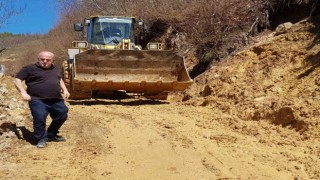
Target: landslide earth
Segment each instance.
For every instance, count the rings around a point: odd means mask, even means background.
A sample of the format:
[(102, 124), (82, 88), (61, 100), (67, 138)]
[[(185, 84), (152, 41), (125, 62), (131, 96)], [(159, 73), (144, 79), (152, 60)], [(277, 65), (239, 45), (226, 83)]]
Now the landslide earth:
[(194, 79), (195, 83), (183, 93), (171, 93), (167, 101), (152, 101), (141, 98), (115, 99), (94, 99), (82, 101), (66, 101), (69, 108), (69, 118), (60, 131), (67, 139), (66, 143), (49, 143), (46, 149), (36, 149), (32, 134), (32, 120), (26, 102), (22, 101), (12, 82), (13, 77), (3, 76), (0, 80), (0, 179), (320, 179), (320, 150), (319, 99), (320, 87), (319, 68), (320, 58), (319, 25), (308, 21), (302, 22), (280, 29), (260, 39), (258, 43), (221, 62), (213, 64), (206, 72)]
[(320, 69), (320, 39), (319, 35), (320, 31), (319, 25), (307, 21), (303, 21), (293, 25), (289, 25), (285, 28), (283, 24), (274, 32), (266, 36), (260, 38), (259, 43), (256, 44), (219, 63), (215, 63), (204, 73), (195, 79), (195, 83), (180, 96), (183, 103), (194, 106), (209, 106), (214, 107), (228, 114), (236, 116), (243, 120), (258, 121), (267, 121), (272, 124), (294, 130), (300, 133), (304, 138), (319, 137), (320, 93), (320, 79), (319, 75)]

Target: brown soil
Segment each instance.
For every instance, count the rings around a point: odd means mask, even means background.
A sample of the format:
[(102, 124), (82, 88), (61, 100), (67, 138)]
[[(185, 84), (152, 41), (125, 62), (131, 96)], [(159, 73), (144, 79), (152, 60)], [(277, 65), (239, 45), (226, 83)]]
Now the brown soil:
[(85, 101), (68, 101), (69, 118), (61, 130), (61, 134), (67, 138), (67, 142), (59, 143), (50, 142), (46, 149), (37, 149), (32, 139), (32, 122), (26, 103), (21, 101), (20, 97), (15, 90), (10, 77), (1, 77), (1, 100), (0, 109), (1, 113), (0, 124), (0, 179), (318, 179), (320, 175), (320, 136), (319, 113), (320, 85), (319, 72), (320, 46), (318, 37), (309, 31), (315, 27), (306, 21), (293, 26), (286, 33), (269, 35), (262, 38), (259, 43), (211, 67), (207, 72), (196, 78), (193, 86), (183, 93), (170, 95), (168, 101), (153, 101), (140, 98), (134, 98), (118, 100), (106, 99), (93, 99)]

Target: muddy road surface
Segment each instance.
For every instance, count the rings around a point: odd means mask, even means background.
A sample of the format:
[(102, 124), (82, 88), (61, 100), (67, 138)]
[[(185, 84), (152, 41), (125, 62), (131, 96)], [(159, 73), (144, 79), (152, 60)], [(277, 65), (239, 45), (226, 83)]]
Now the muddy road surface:
[[(36, 148), (32, 139), (32, 124), (31, 120), (26, 121), (25, 128), (19, 128), (24, 139), (13, 138), (10, 146), (2, 150), (2, 160), (0, 174), (0, 179), (288, 179), (297, 178), (308, 179), (314, 177), (318, 161), (318, 155), (310, 153), (313, 149), (312, 142), (300, 141), (293, 143), (291, 138), (299, 138), (299, 134), (293, 130), (283, 128), (264, 122), (245, 121), (237, 119), (221, 112), (212, 107), (197, 107), (182, 105), (173, 102), (157, 101), (152, 101), (144, 99), (125, 99), (120, 101), (107, 99), (93, 99), (86, 101), (68, 101), (69, 113), (69, 118), (62, 128), (60, 134), (66, 137), (67, 142), (49, 142), (47, 148), (41, 149)], [(279, 131), (292, 137), (279, 136)]]

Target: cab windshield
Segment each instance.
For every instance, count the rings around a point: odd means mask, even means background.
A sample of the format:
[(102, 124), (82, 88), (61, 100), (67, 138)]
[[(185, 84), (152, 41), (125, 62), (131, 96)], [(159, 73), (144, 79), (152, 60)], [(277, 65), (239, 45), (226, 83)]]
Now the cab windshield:
[(133, 27), (131, 18), (121, 18), (101, 17), (97, 17), (92, 20), (92, 24), (91, 25), (92, 27), (91, 40), (93, 44), (111, 45), (115, 45), (119, 44), (122, 40), (123, 39), (130, 39), (133, 43), (134, 37), (132, 33), (133, 31), (132, 29)]

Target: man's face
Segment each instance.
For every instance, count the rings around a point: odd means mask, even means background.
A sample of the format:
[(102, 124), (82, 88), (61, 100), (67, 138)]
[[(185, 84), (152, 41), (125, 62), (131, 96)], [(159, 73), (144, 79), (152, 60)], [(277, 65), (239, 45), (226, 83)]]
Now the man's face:
[(46, 69), (50, 68), (52, 65), (54, 60), (53, 59), (53, 55), (49, 53), (41, 53), (38, 58), (38, 61), (41, 66), (42, 67)]

